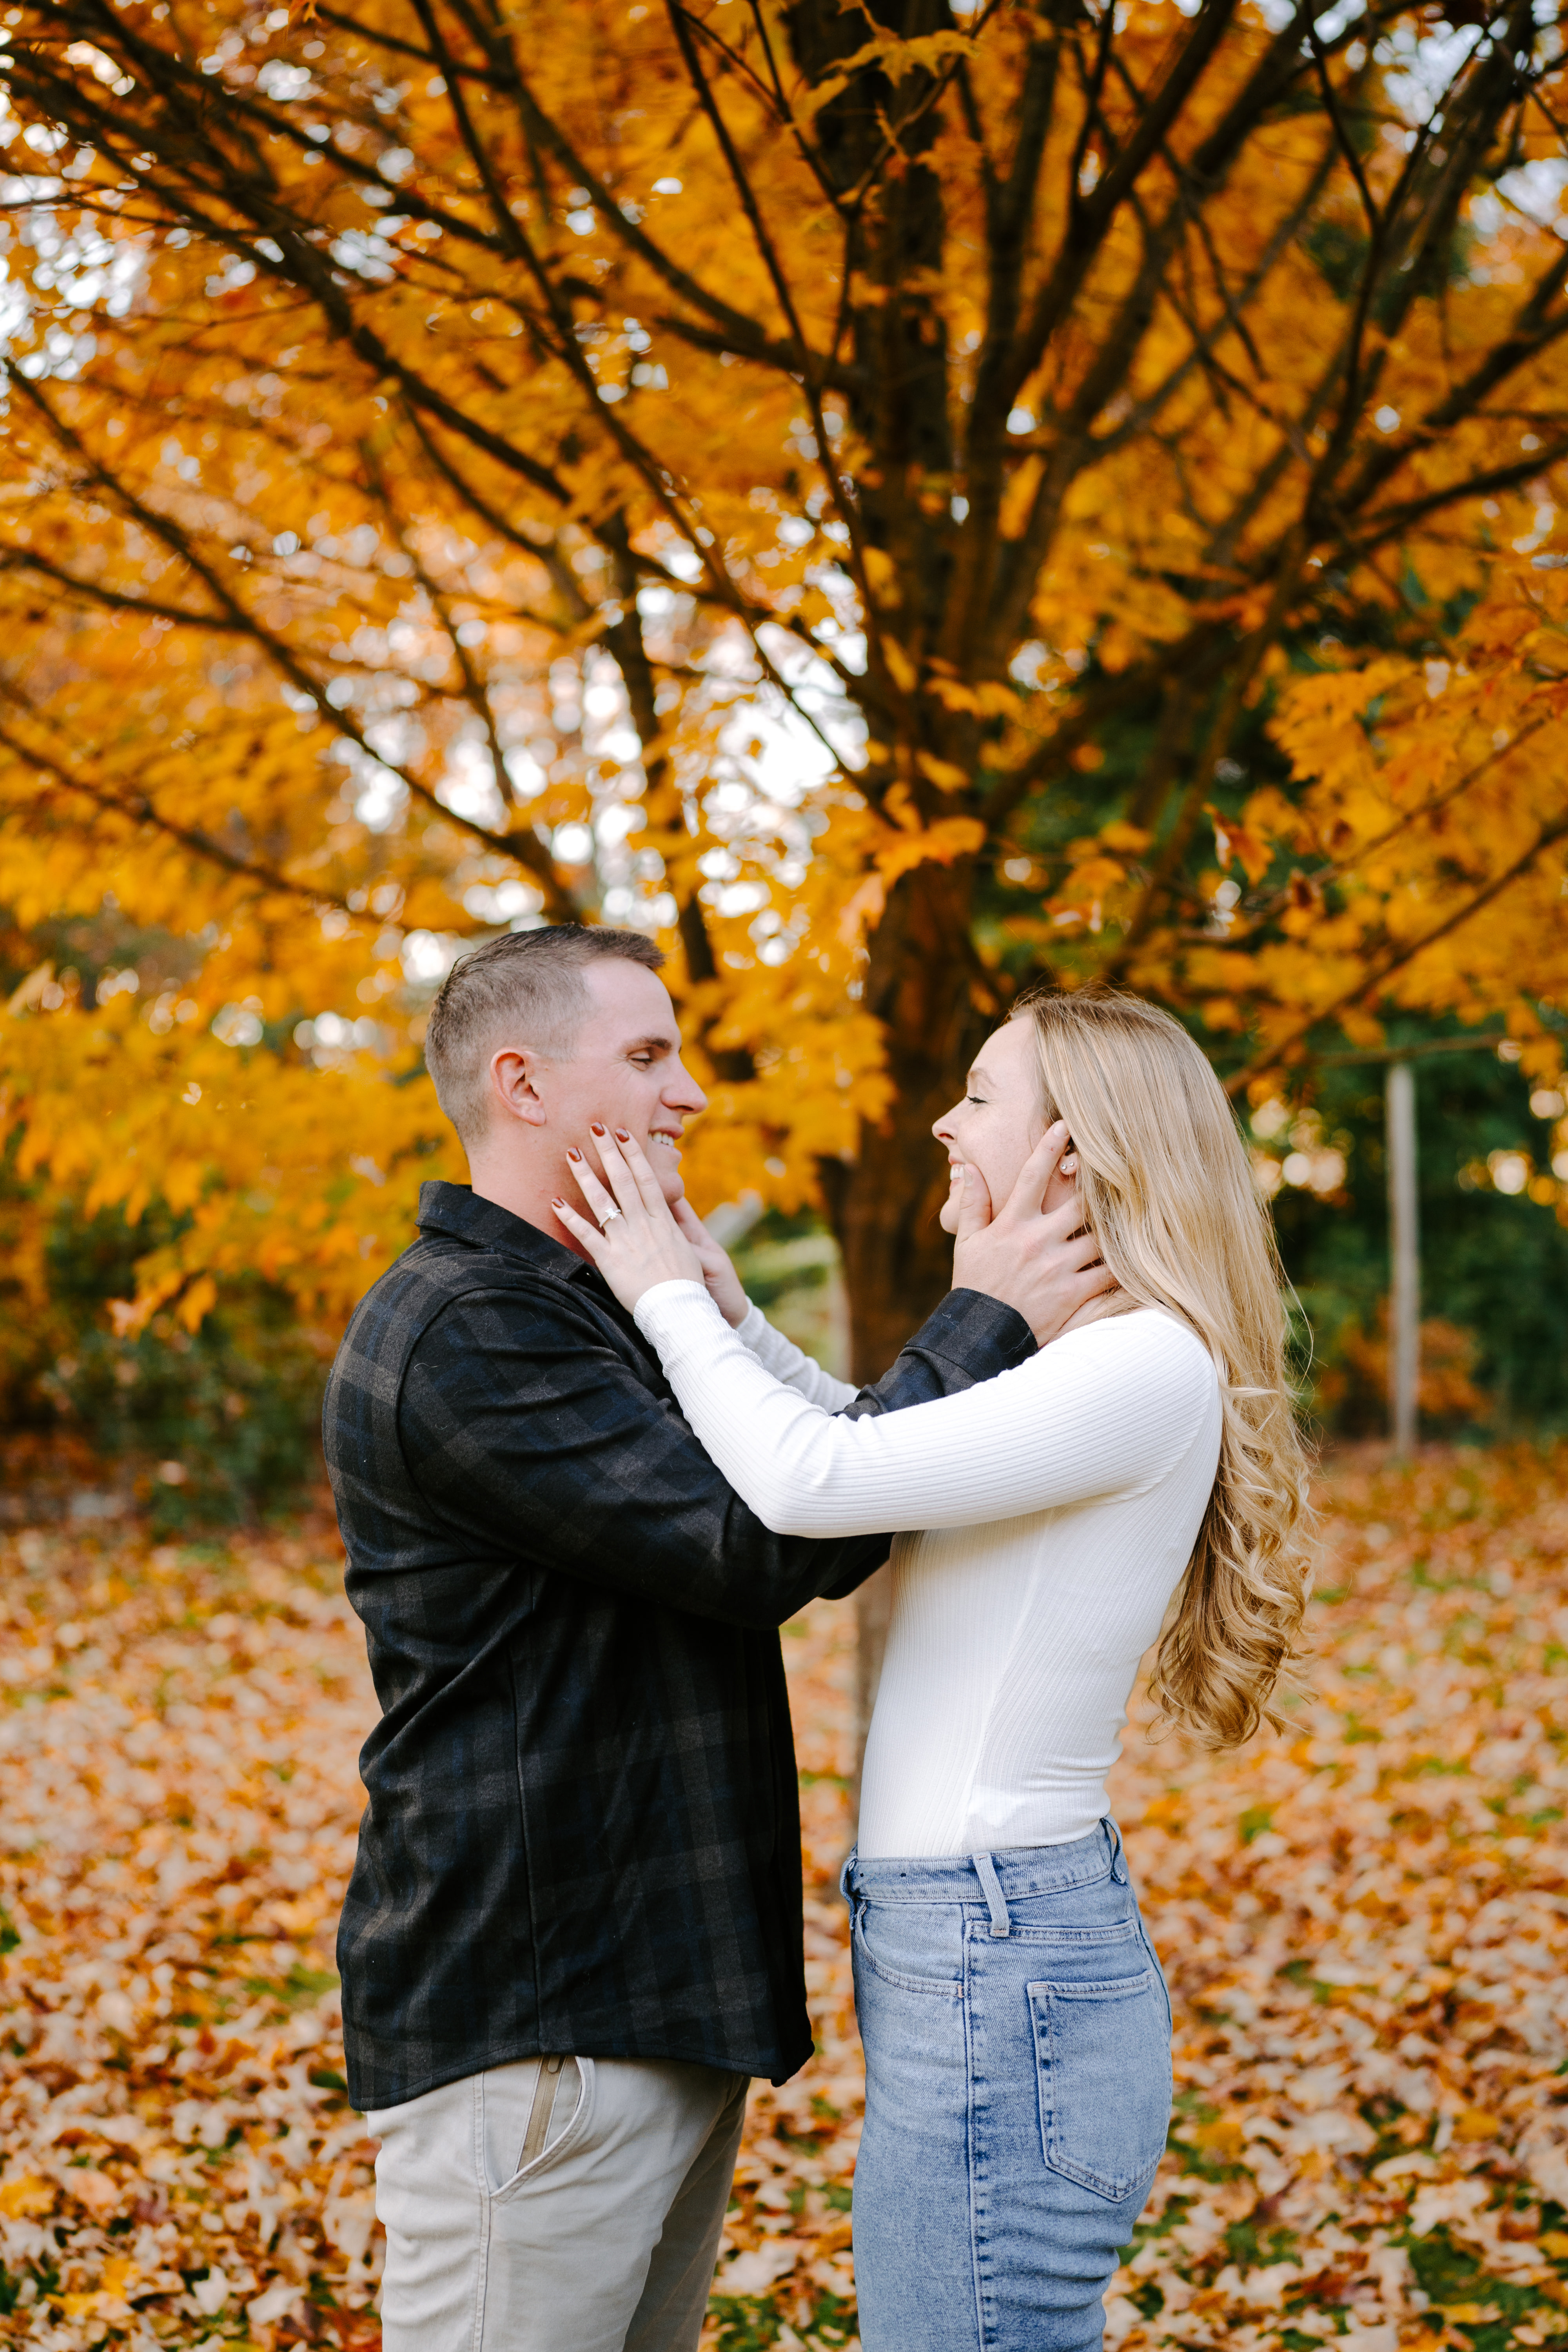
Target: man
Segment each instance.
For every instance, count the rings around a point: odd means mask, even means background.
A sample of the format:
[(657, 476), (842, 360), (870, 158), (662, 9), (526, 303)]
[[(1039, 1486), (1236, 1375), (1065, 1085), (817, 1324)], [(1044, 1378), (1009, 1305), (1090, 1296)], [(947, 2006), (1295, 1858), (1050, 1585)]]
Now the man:
[[(426, 1054), (442, 1106), (467, 1148), (473, 1186), (425, 1185), (416, 1241), (360, 1304), (332, 1370), (323, 1424), (353, 1604), (364, 1621), (383, 1717), (361, 1757), (369, 1799), (339, 1939), (350, 2091), (381, 2143), (377, 2204), (389, 2235), (383, 2322), (392, 2352), (691, 2352), (699, 2338), (752, 2074), (786, 2080), (811, 2053), (804, 1990), (797, 1789), (777, 1626), (815, 1594), (852, 1591), (886, 1555), (886, 1537), (823, 1543), (772, 1535), (728, 1487), (679, 1417), (656, 1357), (552, 1213), (598, 1121), (628, 1130), (650, 1157), (728, 1318), (757, 1346), (768, 1331), (681, 1197), (679, 1139), (705, 1098), (686, 1070), (658, 951), (640, 933), (570, 926), (499, 938), (455, 967), (432, 1010)], [(885, 1412), (959, 1390), (1023, 1360), (1100, 1284), (1049, 1219), (1026, 1237), (969, 1234), (963, 1279), (885, 1378), (849, 1410)]]

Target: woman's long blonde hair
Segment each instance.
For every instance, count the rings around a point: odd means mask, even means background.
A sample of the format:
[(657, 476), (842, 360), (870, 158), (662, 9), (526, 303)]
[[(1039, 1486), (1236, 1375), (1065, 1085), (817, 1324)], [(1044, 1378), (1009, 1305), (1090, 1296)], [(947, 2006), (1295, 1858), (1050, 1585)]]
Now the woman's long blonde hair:
[(1296, 1645), (1309, 1591), (1307, 1458), (1295, 1423), (1286, 1364), (1285, 1287), (1268, 1211), (1258, 1193), (1231, 1106), (1201, 1050), (1173, 1018), (1139, 999), (1096, 987), (1065, 994), (1038, 984), (1022, 992), (1009, 1017), (1035, 1024), (1045, 1122), (1066, 1118), (1078, 1160), (1077, 1185), (1086, 1223), (1122, 1295), (1110, 1312), (1160, 1307), (1182, 1318), (1205, 1344), (1219, 1374), (1224, 1428), (1214, 1490), (1179, 1595), (1160, 1643), (1151, 1688), (1163, 1716), (1211, 1748), (1244, 1742), (1264, 1722), (1281, 1727), (1271, 1696)]

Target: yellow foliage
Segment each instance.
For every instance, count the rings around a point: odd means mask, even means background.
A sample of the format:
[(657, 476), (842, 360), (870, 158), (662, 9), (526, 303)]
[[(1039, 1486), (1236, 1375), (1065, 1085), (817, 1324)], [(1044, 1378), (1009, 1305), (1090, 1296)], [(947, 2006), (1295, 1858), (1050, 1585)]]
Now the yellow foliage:
[[(947, 793), (963, 790), (971, 781), (965, 770), (952, 761), (942, 760), (931, 752), (921, 751), (916, 754), (916, 762), (922, 774), (941, 791)], [(984, 840), (983, 830), (979, 841)]]
[(981, 848), (984, 838), (984, 828), (973, 818), (961, 817), (943, 820), (918, 831), (895, 835), (877, 855), (877, 870), (884, 885), (890, 885), (925, 861), (945, 866)]
[(20, 2173), (0, 2185), (0, 2213), (11, 2219), (34, 2217), (49, 2213), (54, 2210), (58, 2193), (54, 2183), (37, 2174)]
[[(9, 11), (8, 396), (0, 425), (0, 823), (9, 951), (0, 1085), (19, 1171), (89, 1206), (176, 1212), (181, 1230), (144, 1260), (131, 1323), (160, 1303), (189, 1327), (243, 1268), (334, 1318), (405, 1240), (420, 1180), (463, 1170), (421, 1070), (422, 1025), (437, 975), (468, 941), (537, 920), (634, 921), (662, 939), (712, 1108), (689, 1159), (694, 1198), (812, 1199), (820, 1165), (914, 1231), (926, 1173), (907, 1150), (842, 1171), (865, 1138), (957, 1082), (984, 1022), (1029, 972), (1123, 980), (1210, 1024), (1235, 1086), (1384, 1011), (1510, 1016), (1549, 1076), (1562, 1033), (1534, 1009), (1567, 991), (1568, 578), (1556, 567), (1563, 404), (1558, 234), (1493, 193), (1519, 159), (1558, 167), (1568, 70), (1544, 26), (1518, 93), (1465, 44), (1422, 53), (1449, 84), (1423, 106), (1347, 25), (1316, 55), (1284, 49), (1252, 0), (1221, 17), (1133, 0), (1117, 13), (1115, 75), (1037, 9), (985, 9), (942, 27), (901, 9), (692, 12), (551, 0), (490, 28), (447, 1), (263, 17), (239, 0), (130, 0), (67, 48), (49, 7)], [(1414, 5), (1384, 23), (1387, 55), (1430, 34)], [(1372, 128), (1359, 185), (1345, 157), (1345, 113)], [(38, 1249), (21, 1211), (13, 1235), (21, 1297)], [(1390, 210), (1369, 245), (1363, 200)]]

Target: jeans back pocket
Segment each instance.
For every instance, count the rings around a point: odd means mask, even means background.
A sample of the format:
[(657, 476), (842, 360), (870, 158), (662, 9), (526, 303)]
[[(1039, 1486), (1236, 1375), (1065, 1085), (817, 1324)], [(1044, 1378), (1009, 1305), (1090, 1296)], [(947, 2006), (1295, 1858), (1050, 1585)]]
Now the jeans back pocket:
[(1026, 1985), (1035, 2040), (1043, 2153), (1047, 2167), (1102, 2197), (1119, 2201), (1146, 2192), (1166, 2143), (1172, 2096), (1170, 2032), (1163, 1987), (1152, 1967), (1135, 1975), (1092, 1981), (1063, 1979)]

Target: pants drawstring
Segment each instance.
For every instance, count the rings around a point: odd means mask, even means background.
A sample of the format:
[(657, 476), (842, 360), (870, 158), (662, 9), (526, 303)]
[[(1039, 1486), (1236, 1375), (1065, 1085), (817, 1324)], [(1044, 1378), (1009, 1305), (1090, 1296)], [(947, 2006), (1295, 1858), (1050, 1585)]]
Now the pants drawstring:
[(985, 1895), (991, 1917), (990, 1934), (994, 1938), (1005, 1938), (1010, 1935), (1011, 1921), (993, 1856), (986, 1852), (970, 1857)]

